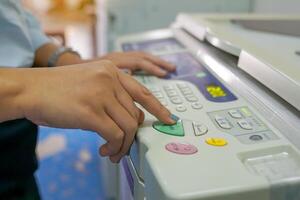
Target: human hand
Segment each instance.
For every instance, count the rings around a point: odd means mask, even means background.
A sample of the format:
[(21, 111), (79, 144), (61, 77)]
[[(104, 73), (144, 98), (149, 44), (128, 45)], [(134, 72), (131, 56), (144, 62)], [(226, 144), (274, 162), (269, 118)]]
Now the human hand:
[(118, 52), (110, 53), (106, 55), (99, 59), (107, 59), (111, 61), (118, 67), (121, 69), (128, 69), (132, 72), (138, 70), (142, 70), (151, 74), (159, 77), (163, 77), (167, 75), (167, 73), (176, 70), (176, 67), (172, 64), (161, 59), (160, 58), (147, 53), (135, 51), (131, 51), (133, 52)]
[(143, 122), (144, 118), (144, 113), (134, 104), (134, 100), (141, 105), (161, 121), (167, 124), (175, 123), (170, 116), (170, 112), (143, 86), (128, 75), (123, 73), (110, 61), (100, 61), (96, 62), (80, 64), (71, 67), (46, 68), (26, 69), (23, 70), (23, 77), (25, 87), (22, 98), (24, 102), (22, 108), (24, 113), (24, 117), (39, 125), (64, 128), (75, 128), (94, 131), (101, 135), (108, 142), (99, 149), (101, 156), (109, 156), (112, 162), (118, 162), (128, 151), (134, 139), (139, 124)]

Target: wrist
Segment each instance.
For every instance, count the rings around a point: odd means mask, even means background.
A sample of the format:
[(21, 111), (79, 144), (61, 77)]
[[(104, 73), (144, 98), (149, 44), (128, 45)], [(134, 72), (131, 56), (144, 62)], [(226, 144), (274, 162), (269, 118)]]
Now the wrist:
[(63, 66), (68, 65), (79, 64), (84, 62), (79, 55), (78, 55), (74, 53), (67, 52), (62, 54), (58, 57), (58, 58), (55, 64), (55, 66)]
[(0, 117), (0, 121), (7, 121), (17, 119), (24, 118), (24, 114), (23, 112), (24, 108), (23, 99), (22, 100), (24, 93), (25, 95), (25, 87), (26, 87), (23, 81), (22, 80), (24, 76), (23, 71), (23, 69), (1, 69), (0, 74), (1, 95), (0, 106), (1, 110)]

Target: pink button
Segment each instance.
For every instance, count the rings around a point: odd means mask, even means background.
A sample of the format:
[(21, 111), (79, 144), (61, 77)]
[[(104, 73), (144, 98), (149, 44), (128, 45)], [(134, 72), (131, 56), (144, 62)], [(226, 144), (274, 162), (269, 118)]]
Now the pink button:
[(167, 150), (173, 153), (187, 155), (196, 154), (194, 153), (198, 152), (198, 150), (194, 145), (181, 143), (177, 142), (178, 143), (172, 142), (173, 143), (169, 143), (165, 146), (166, 150)]

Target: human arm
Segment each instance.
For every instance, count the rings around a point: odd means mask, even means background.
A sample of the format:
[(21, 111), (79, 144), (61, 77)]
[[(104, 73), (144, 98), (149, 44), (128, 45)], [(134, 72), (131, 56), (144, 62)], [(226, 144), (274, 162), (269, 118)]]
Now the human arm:
[[(167, 62), (157, 57), (147, 53), (134, 51), (135, 52), (115, 52), (107, 54), (101, 57), (88, 60), (83, 60), (76, 54), (69, 52), (64, 53), (57, 59), (56, 66), (63, 66), (73, 64), (93, 62), (93, 61), (108, 60), (112, 61), (118, 68), (123, 69), (127, 69), (133, 72), (137, 70), (143, 70), (148, 73), (154, 75), (161, 77), (165, 76), (169, 72), (175, 71), (176, 67), (172, 64)], [(51, 43), (47, 43), (41, 47), (36, 51), (35, 62), (34, 66), (47, 66), (48, 58), (60, 47)]]
[(107, 142), (100, 149), (100, 154), (104, 156), (109, 156), (112, 162), (118, 162), (122, 156), (126, 154), (132, 143), (139, 124), (143, 122), (143, 113), (133, 102), (138, 103), (164, 123), (169, 124), (175, 123), (170, 116), (170, 112), (163, 106), (159, 102), (148, 90), (129, 76), (119, 71), (115, 65), (109, 61), (99, 61), (86, 64), (80, 64), (69, 67), (47, 68), (26, 68), (12, 69), (0, 68), (1, 97), (0, 104), (0, 120), (3, 121), (21, 118), (26, 118), (39, 125), (43, 125), (62, 128), (74, 128), (94, 131), (101, 135)]

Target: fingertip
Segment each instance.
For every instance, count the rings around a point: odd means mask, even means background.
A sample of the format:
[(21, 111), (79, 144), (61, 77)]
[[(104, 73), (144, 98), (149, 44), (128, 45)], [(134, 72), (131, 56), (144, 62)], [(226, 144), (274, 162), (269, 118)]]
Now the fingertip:
[(104, 157), (109, 155), (109, 151), (107, 147), (104, 145), (102, 145), (99, 149), (99, 154)]
[(167, 124), (174, 124), (179, 120), (179, 116), (178, 118), (177, 116), (172, 114), (168, 109), (163, 106), (161, 107), (164, 108), (160, 111), (158, 117), (157, 115), (158, 121), (159, 119), (162, 123)]
[(163, 77), (167, 75), (167, 71), (160, 69), (158, 70), (157, 71), (156, 75), (160, 77)]
[(174, 114), (170, 114), (170, 118), (176, 123), (179, 119), (180, 121), (180, 118)]
[(170, 70), (175, 71), (176, 69), (176, 65), (170, 63), (169, 66), (170, 66)]

